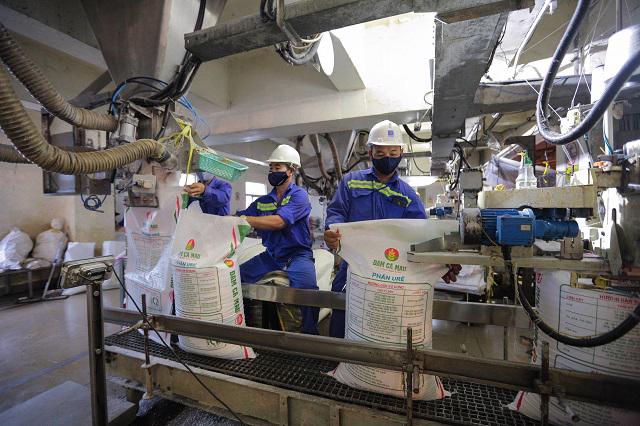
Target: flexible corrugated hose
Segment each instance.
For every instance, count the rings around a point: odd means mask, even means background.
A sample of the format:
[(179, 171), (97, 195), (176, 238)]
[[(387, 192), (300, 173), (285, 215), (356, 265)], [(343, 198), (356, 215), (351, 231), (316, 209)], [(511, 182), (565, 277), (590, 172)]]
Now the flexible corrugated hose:
[(37, 66), (36, 66), (10, 34), (6, 27), (0, 23), (0, 58), (17, 78), (29, 91), (50, 113), (75, 126), (90, 129), (109, 131), (115, 131), (118, 125), (117, 120), (112, 116), (73, 106), (61, 96)]
[(88, 152), (68, 152), (47, 143), (42, 135), (27, 114), (10, 84), (10, 77), (4, 68), (0, 66), (0, 126), (17, 149), (25, 158), (45, 170), (65, 174), (86, 174), (110, 170), (121, 167), (136, 160), (148, 158), (160, 162), (164, 167), (172, 168), (176, 162), (175, 157), (168, 153), (163, 145), (153, 139), (144, 139), (102, 151)]
[(31, 162), (23, 156), (21, 155), (19, 151), (12, 146), (5, 144), (0, 144), (0, 162), (3, 162), (19, 164), (30, 164)]

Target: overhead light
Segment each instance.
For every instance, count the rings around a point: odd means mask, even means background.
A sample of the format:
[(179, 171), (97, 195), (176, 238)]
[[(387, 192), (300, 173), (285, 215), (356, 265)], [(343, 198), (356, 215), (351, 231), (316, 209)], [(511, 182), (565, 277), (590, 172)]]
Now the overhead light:
[(416, 176), (401, 176), (401, 179), (405, 181), (408, 184), (413, 187), (423, 187), (428, 186), (434, 183), (438, 180), (438, 177), (436, 176), (414, 175)]

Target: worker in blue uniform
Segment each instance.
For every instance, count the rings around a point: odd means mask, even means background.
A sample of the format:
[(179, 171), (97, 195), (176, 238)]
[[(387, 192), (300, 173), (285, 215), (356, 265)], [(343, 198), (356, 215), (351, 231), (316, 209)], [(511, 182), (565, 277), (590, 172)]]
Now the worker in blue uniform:
[[(407, 183), (400, 179), (396, 170), (402, 158), (404, 145), (400, 128), (393, 122), (386, 120), (375, 125), (370, 131), (368, 140), (369, 156), (374, 167), (364, 170), (351, 172), (344, 176), (339, 185), (336, 193), (327, 209), (325, 240), (328, 247), (333, 250), (338, 250), (340, 239), (339, 228), (334, 232), (328, 228), (333, 224), (383, 219), (426, 219), (427, 215), (423, 203), (415, 191)], [(344, 338), (345, 328), (345, 311), (334, 309), (331, 316), (330, 333), (332, 337)], [(332, 284), (332, 291), (345, 293), (348, 264), (343, 260)]]
[(232, 186), (227, 182), (207, 173), (202, 173), (198, 172), (199, 181), (189, 185), (185, 186), (184, 190), (189, 196), (189, 205), (198, 200), (201, 208), (204, 213), (222, 216), (226, 216), (230, 214), (230, 209)]
[[(240, 266), (241, 280), (243, 284), (257, 282), (267, 273), (280, 270), (285, 271), (293, 288), (318, 290), (309, 223), (311, 207), (307, 192), (293, 183), (295, 172), (300, 165), (300, 156), (295, 149), (287, 145), (279, 145), (268, 160), (270, 171), (268, 177), (269, 182), (274, 188), (270, 193), (257, 199), (245, 210), (236, 213), (241, 216), (254, 228), (258, 231), (266, 251), (248, 261)], [(311, 307), (301, 307), (302, 321), (301, 332), (308, 334), (318, 334), (317, 324), (319, 309)]]

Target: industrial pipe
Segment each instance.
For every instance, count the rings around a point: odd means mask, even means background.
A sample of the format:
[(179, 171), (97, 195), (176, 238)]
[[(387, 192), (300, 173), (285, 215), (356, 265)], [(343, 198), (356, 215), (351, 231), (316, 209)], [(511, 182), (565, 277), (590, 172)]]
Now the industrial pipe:
[(336, 176), (337, 180), (341, 180), (343, 175), (340, 163), (339, 158), (337, 147), (334, 141), (329, 133), (324, 133), (323, 136), (329, 145), (332, 154), (334, 165), (334, 169)]
[(30, 164), (31, 162), (27, 159), (17, 150), (13, 146), (5, 144), (0, 144), (0, 162), (4, 162), (18, 164)]
[(149, 139), (144, 139), (102, 151), (73, 153), (65, 151), (47, 143), (43, 136), (29, 117), (10, 84), (10, 78), (4, 67), (0, 67), (0, 126), (17, 149), (25, 158), (45, 170), (65, 174), (86, 174), (110, 170), (121, 167), (136, 160), (146, 158), (160, 162), (163, 167), (174, 168), (177, 164), (177, 160), (159, 142)]
[[(312, 178), (306, 175), (304, 169), (301, 164), (298, 170), (302, 178), (306, 185), (314, 189), (320, 194), (322, 193), (322, 188), (316, 182), (321, 178)], [(296, 150), (301, 154), (301, 148), (303, 138), (304, 140), (304, 135), (299, 135), (296, 140)]]
[(312, 134), (308, 136), (317, 158), (318, 166), (322, 176), (327, 180), (331, 180), (331, 177), (326, 170), (319, 145), (319, 139), (317, 134)]
[(44, 107), (52, 114), (75, 126), (90, 129), (109, 131), (115, 131), (118, 124), (117, 120), (112, 116), (76, 107), (67, 102), (57, 91), (41, 71), (26, 54), (21, 47), (13, 38), (5, 26), (0, 23), (0, 58), (7, 66), (15, 76)]

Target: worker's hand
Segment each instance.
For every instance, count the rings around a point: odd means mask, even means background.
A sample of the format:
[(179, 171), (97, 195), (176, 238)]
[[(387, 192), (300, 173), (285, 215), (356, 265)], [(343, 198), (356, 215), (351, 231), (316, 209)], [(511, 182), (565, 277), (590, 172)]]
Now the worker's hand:
[(190, 185), (184, 186), (184, 190), (189, 196), (193, 197), (197, 197), (201, 196), (204, 192), (205, 190), (205, 186), (203, 183), (197, 182)]
[(451, 265), (446, 265), (450, 268), (449, 269), (442, 277), (442, 278), (447, 284), (452, 282), (456, 282), (457, 280), (457, 276), (460, 272), (462, 268), (462, 266), (458, 264), (453, 264)]
[(336, 232), (330, 230), (326, 230), (324, 233), (324, 238), (325, 242), (330, 249), (332, 250), (336, 250), (339, 248), (340, 240), (341, 236), (338, 229)]

